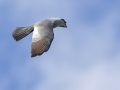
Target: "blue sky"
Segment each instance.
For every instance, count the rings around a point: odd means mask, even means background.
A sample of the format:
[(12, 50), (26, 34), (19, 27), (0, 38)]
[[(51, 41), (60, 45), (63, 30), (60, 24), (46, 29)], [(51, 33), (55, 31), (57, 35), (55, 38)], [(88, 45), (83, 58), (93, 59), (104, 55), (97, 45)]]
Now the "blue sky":
[[(0, 24), (1, 28), (0, 32), (1, 34), (0, 38), (1, 42), (0, 53), (0, 90), (120, 90), (120, 9), (120, 0), (59, 0), (61, 1), (53, 0), (8, 0), (10, 1), (4, 0), (0, 0), (0, 19), (1, 23)], [(54, 29), (55, 37), (50, 48), (48, 52), (43, 54), (44, 55), (36, 57), (32, 59), (30, 53), (31, 38), (32, 34), (31, 34), (25, 38), (18, 42), (14, 41), (11, 35), (14, 29), (18, 26), (28, 26), (38, 21), (40, 21), (52, 17), (60, 17), (66, 19), (68, 28), (58, 28)]]

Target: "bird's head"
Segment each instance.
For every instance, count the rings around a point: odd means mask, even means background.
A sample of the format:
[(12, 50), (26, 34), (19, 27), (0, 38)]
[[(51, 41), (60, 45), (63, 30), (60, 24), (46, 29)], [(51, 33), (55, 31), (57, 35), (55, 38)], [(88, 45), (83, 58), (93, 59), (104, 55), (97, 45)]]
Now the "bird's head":
[(53, 26), (54, 28), (58, 27), (62, 27), (67, 28), (66, 22), (67, 23), (64, 19), (58, 18), (51, 18), (52, 21), (53, 19)]

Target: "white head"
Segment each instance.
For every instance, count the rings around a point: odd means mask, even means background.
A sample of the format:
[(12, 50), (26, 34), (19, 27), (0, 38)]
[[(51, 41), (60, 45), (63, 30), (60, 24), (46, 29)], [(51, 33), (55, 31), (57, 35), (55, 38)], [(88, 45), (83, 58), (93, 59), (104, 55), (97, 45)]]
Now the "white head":
[(62, 27), (67, 28), (66, 22), (67, 23), (64, 19), (58, 18), (48, 18), (53, 21), (53, 26), (54, 28), (58, 27)]

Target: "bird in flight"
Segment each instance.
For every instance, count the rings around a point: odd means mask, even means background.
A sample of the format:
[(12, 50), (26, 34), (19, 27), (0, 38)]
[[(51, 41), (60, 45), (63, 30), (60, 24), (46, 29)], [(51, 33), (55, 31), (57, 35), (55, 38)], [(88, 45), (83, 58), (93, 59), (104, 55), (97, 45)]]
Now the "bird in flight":
[(64, 19), (58, 18), (50, 18), (46, 19), (40, 22), (36, 22), (36, 23), (30, 26), (26, 27), (18, 27), (13, 31), (12, 35), (15, 40), (18, 41), (22, 39), (32, 32), (33, 32), (32, 38), (31, 51), (31, 57), (34, 57), (38, 55), (42, 55), (43, 53), (48, 51), (52, 42), (54, 38), (54, 34), (53, 29), (57, 27), (65, 27), (65, 28), (67, 27), (66, 22)]

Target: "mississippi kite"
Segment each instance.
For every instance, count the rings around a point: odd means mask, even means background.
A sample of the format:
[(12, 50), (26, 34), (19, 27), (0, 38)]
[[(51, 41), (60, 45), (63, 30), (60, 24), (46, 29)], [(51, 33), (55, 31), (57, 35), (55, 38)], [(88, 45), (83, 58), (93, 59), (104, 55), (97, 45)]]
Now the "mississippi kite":
[(34, 57), (38, 55), (42, 55), (44, 52), (48, 51), (51, 44), (54, 38), (54, 35), (53, 28), (60, 27), (67, 27), (66, 22), (64, 19), (58, 18), (48, 18), (50, 19), (46, 19), (40, 22), (38, 22), (30, 26), (26, 27), (18, 27), (13, 31), (12, 35), (15, 40), (18, 41), (22, 39), (32, 32), (33, 32), (32, 38), (31, 51), (31, 57)]

